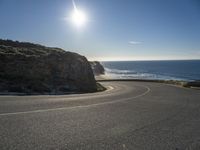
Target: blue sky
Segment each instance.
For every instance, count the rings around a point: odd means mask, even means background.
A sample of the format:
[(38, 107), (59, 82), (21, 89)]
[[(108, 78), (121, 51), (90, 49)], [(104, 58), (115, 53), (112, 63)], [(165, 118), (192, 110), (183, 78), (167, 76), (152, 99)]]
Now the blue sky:
[(39, 43), (48, 46), (60, 47), (68, 51), (76, 52), (86, 56), (89, 60), (134, 60), (187, 59), (200, 59), (200, 0), (75, 0), (77, 7), (86, 13), (88, 17), (88, 22), (82, 29), (77, 29), (69, 20), (64, 19), (69, 16), (73, 10), (72, 0), (0, 0), (0, 38)]

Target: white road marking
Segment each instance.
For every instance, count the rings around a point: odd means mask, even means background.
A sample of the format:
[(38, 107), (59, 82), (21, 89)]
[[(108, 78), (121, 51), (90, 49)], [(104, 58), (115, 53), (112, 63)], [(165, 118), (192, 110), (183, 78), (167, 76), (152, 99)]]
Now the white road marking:
[[(0, 117), (5, 116), (17, 115), (24, 114), (29, 114), (36, 113), (49, 112), (54, 111), (65, 110), (69, 110), (79, 108), (85, 108), (99, 106), (107, 104), (111, 104), (120, 102), (127, 101), (138, 98), (144, 96), (150, 92), (152, 90), (148, 87), (146, 86), (142, 86), (140, 87), (145, 87), (147, 90), (143, 93), (139, 95), (132, 97), (128, 97), (130, 98), (116, 100), (112, 101), (99, 103), (87, 105), (77, 106), (71, 107), (55, 108), (50, 109), (36, 110), (30, 111), (18, 112), (8, 113), (4, 113), (0, 114)], [(112, 87), (111, 88), (112, 90)]]
[(105, 91), (110, 91), (114, 89), (115, 88), (111, 86), (107, 86), (107, 90)]

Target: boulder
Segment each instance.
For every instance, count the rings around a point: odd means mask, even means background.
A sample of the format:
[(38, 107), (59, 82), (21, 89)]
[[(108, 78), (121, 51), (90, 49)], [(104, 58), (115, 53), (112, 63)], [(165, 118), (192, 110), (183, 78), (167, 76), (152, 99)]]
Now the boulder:
[(94, 61), (90, 62), (90, 63), (94, 74), (98, 76), (98, 75), (102, 75), (105, 74), (105, 70), (103, 66), (100, 62), (96, 61)]
[(85, 57), (75, 53), (65, 51), (61, 49), (57, 48), (51, 48), (43, 46), (37, 44), (16, 42), (8, 40), (0, 40), (0, 93), (13, 92), (32, 94), (36, 93), (41, 94), (62, 94), (76, 92), (94, 92), (97, 90), (96, 83), (90, 64)]

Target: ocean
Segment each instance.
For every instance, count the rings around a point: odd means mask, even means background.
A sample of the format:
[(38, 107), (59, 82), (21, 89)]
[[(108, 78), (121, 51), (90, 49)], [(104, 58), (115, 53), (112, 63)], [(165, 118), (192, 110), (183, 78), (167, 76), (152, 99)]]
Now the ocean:
[(125, 61), (105, 62), (101, 62), (105, 69), (106, 73), (107, 76), (111, 78), (118, 79), (150, 79), (155, 80), (153, 79), (164, 80), (170, 80), (189, 81), (193, 81), (200, 80), (200, 60), (179, 60), (175, 61)]

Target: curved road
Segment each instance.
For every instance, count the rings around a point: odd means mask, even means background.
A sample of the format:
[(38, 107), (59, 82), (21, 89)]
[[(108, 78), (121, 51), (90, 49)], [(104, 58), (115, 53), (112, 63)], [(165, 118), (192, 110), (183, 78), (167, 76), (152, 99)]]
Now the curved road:
[(200, 150), (200, 90), (187, 89), (161, 83), (141, 82), (115, 82), (103, 82), (101, 83), (109, 89), (104, 92), (78, 95), (58, 96), (0, 96), (0, 149), (3, 150), (44, 150), (112, 150), (193, 150)]

